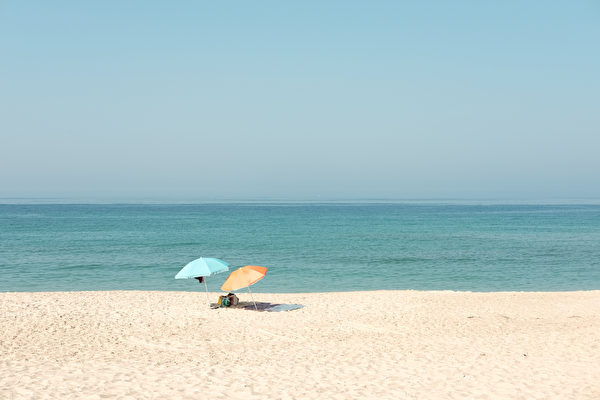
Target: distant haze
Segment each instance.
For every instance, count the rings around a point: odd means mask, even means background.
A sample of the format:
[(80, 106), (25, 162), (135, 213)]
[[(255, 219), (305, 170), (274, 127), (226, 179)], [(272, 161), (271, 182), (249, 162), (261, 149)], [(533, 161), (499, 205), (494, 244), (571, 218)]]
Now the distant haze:
[(3, 1), (0, 5), (0, 197), (211, 199), (545, 198), (600, 198), (600, 7), (597, 1), (417, 2), (279, 2), (151, 2)]

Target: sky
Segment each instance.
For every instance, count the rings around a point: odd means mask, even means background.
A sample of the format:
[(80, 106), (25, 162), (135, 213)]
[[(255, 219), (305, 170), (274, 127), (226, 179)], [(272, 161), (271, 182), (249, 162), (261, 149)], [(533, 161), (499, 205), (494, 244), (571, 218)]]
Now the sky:
[(163, 1), (0, 1), (0, 198), (40, 198), (196, 200), (294, 199), (301, 200), (355, 199), (476, 198), (523, 199), (600, 198), (600, 1), (426, 1), (412, 2), (390, 1)]

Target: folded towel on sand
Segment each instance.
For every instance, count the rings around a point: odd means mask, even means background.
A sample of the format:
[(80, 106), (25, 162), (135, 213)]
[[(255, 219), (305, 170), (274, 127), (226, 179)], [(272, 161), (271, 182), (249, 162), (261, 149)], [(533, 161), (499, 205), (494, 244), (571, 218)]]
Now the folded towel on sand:
[(305, 307), (304, 306), (300, 304), (276, 304), (278, 305), (274, 305), (271, 307), (266, 309), (265, 311), (274, 312), (289, 311), (301, 308)]
[(253, 310), (273, 312), (289, 311), (297, 309), (303, 308), (304, 306), (300, 304), (277, 304), (265, 302), (256, 303), (256, 309), (253, 303), (248, 304), (246, 303), (243, 307), (244, 309)]

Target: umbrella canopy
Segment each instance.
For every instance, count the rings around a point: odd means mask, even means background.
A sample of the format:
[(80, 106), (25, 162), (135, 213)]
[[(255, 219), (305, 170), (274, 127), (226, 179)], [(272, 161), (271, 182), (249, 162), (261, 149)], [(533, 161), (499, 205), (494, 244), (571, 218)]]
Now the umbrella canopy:
[(209, 258), (201, 257), (187, 264), (176, 274), (175, 279), (184, 279), (197, 278), (200, 284), (204, 283), (208, 303), (210, 306), (210, 300), (208, 296), (208, 288), (206, 282), (205, 277), (213, 275), (218, 273), (227, 271), (229, 268), (229, 264), (222, 260), (214, 258)]
[(232, 272), (223, 285), (221, 289), (228, 292), (240, 289), (241, 288), (248, 287), (261, 279), (265, 277), (268, 269), (267, 267), (256, 266), (252, 266), (248, 265), (240, 268)]
[(175, 279), (186, 279), (210, 276), (214, 274), (227, 271), (229, 268), (229, 264), (222, 260), (215, 258), (209, 258), (201, 257), (187, 264), (176, 274)]

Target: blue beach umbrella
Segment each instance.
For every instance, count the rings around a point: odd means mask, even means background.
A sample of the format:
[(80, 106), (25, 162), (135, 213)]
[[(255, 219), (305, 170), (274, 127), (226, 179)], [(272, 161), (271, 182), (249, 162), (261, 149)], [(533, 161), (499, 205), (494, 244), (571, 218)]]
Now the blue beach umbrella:
[(208, 297), (208, 290), (205, 278), (212, 275), (223, 272), (228, 271), (229, 267), (229, 264), (222, 260), (215, 258), (209, 258), (201, 257), (187, 264), (176, 274), (175, 279), (189, 279), (193, 278), (198, 280), (200, 284), (204, 283), (208, 300), (210, 301)]

